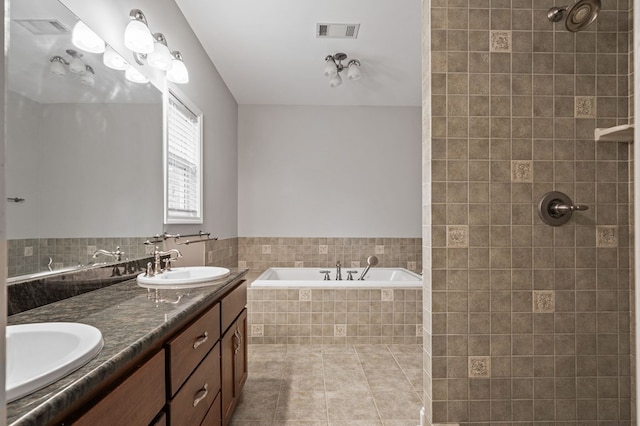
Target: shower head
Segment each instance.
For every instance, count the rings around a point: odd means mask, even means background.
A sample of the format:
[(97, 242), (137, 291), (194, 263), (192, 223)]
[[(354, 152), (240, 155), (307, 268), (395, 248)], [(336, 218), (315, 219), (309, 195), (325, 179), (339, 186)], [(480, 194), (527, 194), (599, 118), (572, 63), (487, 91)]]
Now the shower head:
[(569, 6), (553, 7), (548, 10), (547, 17), (552, 22), (558, 22), (564, 18), (566, 29), (571, 32), (577, 32), (584, 29), (596, 20), (601, 7), (601, 3), (600, 0), (579, 0)]

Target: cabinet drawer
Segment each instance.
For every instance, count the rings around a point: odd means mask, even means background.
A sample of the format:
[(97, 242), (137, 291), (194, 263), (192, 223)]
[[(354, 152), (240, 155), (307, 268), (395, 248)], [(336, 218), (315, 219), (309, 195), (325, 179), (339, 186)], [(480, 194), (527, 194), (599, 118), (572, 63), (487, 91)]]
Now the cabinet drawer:
[(170, 368), (168, 380), (170, 396), (173, 396), (195, 368), (206, 355), (220, 337), (220, 306), (218, 303), (168, 343), (167, 351)]
[(221, 302), (221, 330), (223, 334), (245, 307), (247, 303), (247, 285), (244, 281), (230, 293), (223, 298)]
[(164, 376), (165, 366), (164, 351), (160, 351), (152, 358), (120, 384), (74, 423), (74, 425), (85, 425), (89, 426), (106, 425), (149, 425), (164, 406), (166, 396), (165, 391), (165, 380)]
[(214, 401), (201, 425), (204, 426), (221, 426), (221, 392), (219, 392)]
[(188, 426), (199, 425), (205, 417), (220, 388), (220, 345), (218, 344), (211, 351), (185, 383), (184, 385), (176, 395), (169, 403), (169, 417), (171, 426), (183, 425)]

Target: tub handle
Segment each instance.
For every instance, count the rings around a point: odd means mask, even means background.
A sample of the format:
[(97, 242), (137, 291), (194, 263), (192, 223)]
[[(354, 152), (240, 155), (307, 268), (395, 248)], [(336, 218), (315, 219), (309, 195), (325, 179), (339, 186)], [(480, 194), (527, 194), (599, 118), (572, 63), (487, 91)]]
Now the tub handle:
[(353, 274), (359, 272), (356, 270), (349, 270), (347, 271), (346, 271), (348, 275), (347, 276), (347, 280), (354, 280), (352, 273)]
[(324, 274), (325, 274), (324, 279), (325, 281), (330, 280), (330, 271), (328, 270), (320, 270), (319, 273)]

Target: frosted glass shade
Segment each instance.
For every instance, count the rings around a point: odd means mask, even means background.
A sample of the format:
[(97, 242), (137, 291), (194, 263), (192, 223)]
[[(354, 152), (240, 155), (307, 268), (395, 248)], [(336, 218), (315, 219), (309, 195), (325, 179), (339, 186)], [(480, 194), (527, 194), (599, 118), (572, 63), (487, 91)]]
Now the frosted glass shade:
[(348, 69), (348, 79), (351, 80), (356, 80), (360, 78), (361, 76), (360, 72), (359, 67), (356, 63), (350, 63)]
[(159, 70), (165, 71), (169, 70), (172, 66), (172, 61), (173, 59), (169, 50), (167, 46), (160, 42), (156, 42), (155, 45), (154, 51), (147, 56), (147, 63), (151, 66)]
[(65, 66), (60, 57), (55, 57), (51, 60), (50, 71), (50, 72), (56, 75), (61, 76), (65, 76), (66, 74), (66, 70)]
[(80, 57), (75, 57), (70, 60), (69, 65), (69, 70), (74, 73), (79, 74), (84, 74), (86, 71), (86, 66), (85, 64)]
[(124, 38), (125, 46), (129, 49), (135, 52), (145, 54), (151, 54), (154, 50), (154, 43), (155, 41), (146, 24), (141, 21), (135, 19), (130, 21), (125, 30)]
[(337, 73), (335, 75), (331, 76), (329, 83), (330, 87), (336, 87), (342, 84), (342, 80), (341, 76)]
[(81, 21), (78, 21), (72, 31), (72, 42), (75, 47), (82, 50), (93, 53), (103, 53), (105, 50), (105, 42), (85, 24)]
[(131, 66), (124, 60), (125, 59), (116, 52), (109, 46), (107, 46), (103, 56), (103, 61), (104, 65), (112, 69), (119, 70), (126, 70)]
[(94, 73), (88, 70), (87, 70), (84, 75), (82, 75), (80, 79), (81, 83), (82, 83), (88, 86), (94, 86), (95, 82), (95, 77)]
[(183, 61), (179, 59), (174, 58), (172, 61), (172, 66), (167, 72), (166, 76), (168, 80), (174, 83), (180, 84), (184, 84), (189, 82), (189, 76), (188, 71)]
[(126, 79), (132, 82), (137, 83), (145, 83), (149, 82), (149, 79), (139, 72), (136, 68), (132, 67), (130, 67), (125, 71), (125, 75)]
[(325, 64), (324, 71), (324, 75), (327, 76), (332, 76), (337, 75), (338, 72), (337, 67), (334, 61), (330, 59), (328, 59)]

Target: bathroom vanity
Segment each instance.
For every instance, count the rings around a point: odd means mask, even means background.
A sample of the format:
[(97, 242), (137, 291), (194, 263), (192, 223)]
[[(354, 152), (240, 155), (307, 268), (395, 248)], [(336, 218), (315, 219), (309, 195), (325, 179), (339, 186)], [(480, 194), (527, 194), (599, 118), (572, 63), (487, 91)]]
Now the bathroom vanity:
[(149, 291), (140, 287), (131, 280), (8, 317), (9, 324), (51, 321), (75, 321), (92, 325), (102, 330), (105, 346), (99, 355), (77, 371), (47, 387), (7, 405), (7, 423), (11, 425), (47, 425), (51, 424), (104, 425), (124, 424), (133, 425), (228, 425), (247, 375), (247, 317), (246, 313), (247, 285), (243, 278), (247, 270), (232, 270), (230, 276), (216, 285), (194, 289)]

